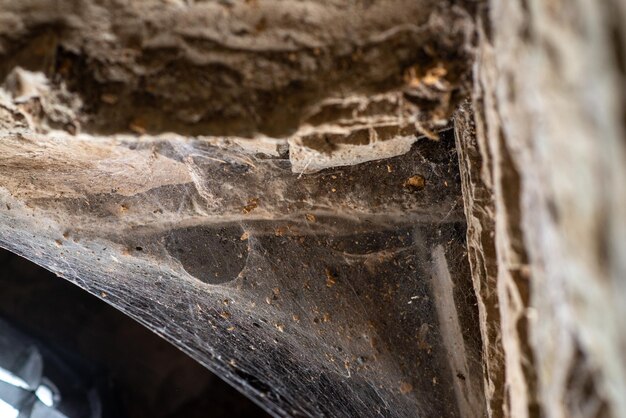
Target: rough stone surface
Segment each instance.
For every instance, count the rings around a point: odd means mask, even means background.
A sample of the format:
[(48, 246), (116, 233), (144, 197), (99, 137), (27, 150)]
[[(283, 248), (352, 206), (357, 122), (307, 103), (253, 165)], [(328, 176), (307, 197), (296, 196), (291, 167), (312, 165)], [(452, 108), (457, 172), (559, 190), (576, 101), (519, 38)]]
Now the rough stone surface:
[(484, 144), (480, 145), (475, 126), (475, 116), (470, 102), (466, 102), (455, 115), (455, 132), (463, 190), (465, 214), (467, 221), (467, 237), (468, 257), (471, 267), (474, 287), (477, 298), (481, 329), (484, 383), (485, 396), (487, 400), (489, 416), (502, 417), (505, 397), (505, 369), (502, 336), (501, 308), (498, 298), (498, 268), (494, 227), (493, 179), (488, 164), (488, 156), (484, 151)]
[[(482, 2), (414, 1), (109, 1), (4, 1), (0, 2), (0, 133), (3, 244), (99, 293), (104, 288), (117, 306), (140, 318), (150, 314), (146, 324), (176, 342), (278, 415), (330, 413), (334, 411), (427, 416), (444, 405), (451, 415), (480, 416), (486, 398), (486, 415), (494, 417), (620, 417), (626, 415), (626, 330), (621, 320), (626, 313), (626, 184), (626, 34), (624, 1), (492, 0)], [(455, 339), (474, 311), (456, 312), (461, 322), (448, 322), (471, 284), (453, 271), (464, 271), (465, 249), (457, 240), (461, 225), (460, 186), (467, 223), (467, 252), (479, 314), (478, 328)], [(293, 287), (293, 277), (304, 280), (311, 267), (275, 265), (271, 259), (312, 256), (327, 260), (335, 267), (315, 270), (322, 281), (309, 298)], [(454, 117), (460, 178), (455, 177), (449, 141), (433, 142), (458, 103), (471, 94)], [(403, 288), (400, 270), (413, 267), (432, 282), (427, 287)], [(162, 298), (158, 307), (126, 292), (115, 293), (125, 280)], [(293, 375), (289, 357), (301, 347), (318, 347), (303, 354), (316, 368)], [(328, 290), (342, 288), (343, 304), (339, 320), (323, 310)], [(167, 314), (205, 319), (211, 328), (177, 329)], [(424, 352), (433, 348), (431, 323), (437, 323), (438, 354), (423, 374)], [(247, 354), (199, 340), (209, 337), (215, 341), (245, 341)], [(312, 381), (319, 403), (309, 404), (294, 387)], [(265, 271), (266, 282), (246, 282), (249, 262)], [(441, 385), (447, 387), (424, 404), (425, 384)], [(314, 324), (327, 330), (306, 334), (304, 307)], [(341, 273), (357, 274), (363, 281), (349, 289)], [(208, 263), (197, 260), (214, 246), (224, 248)], [(348, 318), (377, 316), (350, 329)], [(284, 318), (265, 324), (279, 304)], [(419, 350), (408, 349), (407, 332), (413, 332)], [(191, 314), (179, 294), (198, 302)], [(391, 281), (370, 285), (383, 271)], [(406, 319), (408, 314), (430, 319), (418, 324)], [(166, 260), (162, 271), (154, 271), (154, 260)], [(233, 338), (232, 322), (246, 331)], [(281, 237), (290, 242), (293, 254), (282, 248)], [(340, 396), (328, 397), (328, 387), (339, 388)], [(399, 299), (415, 289), (417, 299)], [(326, 343), (338, 338), (340, 350)], [(474, 356), (482, 346), (482, 365)], [(126, 276), (116, 265), (122, 258)]]
[[(293, 171), (304, 172), (395, 156), (407, 151), (416, 132), (436, 139), (434, 131), (445, 125), (448, 116), (469, 86), (468, 54), (473, 31), (469, 11), (448, 1), (287, 1), (283, 0), (198, 2), (153, 0), (137, 2), (95, 1), (31, 1), (3, 0), (0, 5), (0, 79), (7, 78), (6, 86), (34, 118), (38, 130), (52, 129), (97, 134), (136, 133), (228, 136), (231, 141), (256, 139), (249, 142), (283, 147), (289, 142)], [(46, 98), (32, 104), (35, 82), (39, 84), (47, 78)], [(24, 69), (37, 74), (28, 76)]]
[(334, 0), (330, 1), (308, 0), (220, 1), (146, 0), (138, 2), (114, 1), (30, 1), (4, 0), (0, 3), (0, 78), (4, 78), (17, 66), (42, 72), (58, 83), (62, 81), (83, 98), (82, 112), (71, 129), (102, 133), (131, 132), (231, 135), (250, 137), (261, 134), (282, 138), (294, 132), (305, 122), (307, 113), (312, 124), (332, 123), (337, 119), (351, 118), (349, 102), (340, 108), (324, 108), (322, 114), (310, 115), (309, 108), (328, 98), (342, 99), (358, 95), (402, 89), (406, 102), (421, 109), (419, 122), (443, 121), (464, 91), (460, 87), (466, 79), (468, 46), (472, 31), (468, 12), (448, 1), (421, 0), (357, 1)]
[[(504, 366), (505, 374), (504, 397), (496, 383), (495, 391), (488, 387), (492, 415), (518, 417), (576, 417), (623, 416), (626, 412), (626, 379), (624, 311), (626, 250), (623, 240), (626, 224), (626, 206), (624, 128), (626, 32), (622, 28), (626, 10), (623, 2), (493, 1), (482, 19), (473, 95), (476, 140), (466, 133), (470, 124), (467, 108), (456, 117), (463, 126), (460, 141), (470, 252), (478, 297), (482, 300), (483, 346), (496, 354), (485, 358), (486, 380), (496, 382)], [(496, 333), (491, 327), (499, 319), (501, 328), (502, 358)], [(496, 305), (500, 312), (489, 312)], [(483, 287), (495, 280), (495, 286)]]

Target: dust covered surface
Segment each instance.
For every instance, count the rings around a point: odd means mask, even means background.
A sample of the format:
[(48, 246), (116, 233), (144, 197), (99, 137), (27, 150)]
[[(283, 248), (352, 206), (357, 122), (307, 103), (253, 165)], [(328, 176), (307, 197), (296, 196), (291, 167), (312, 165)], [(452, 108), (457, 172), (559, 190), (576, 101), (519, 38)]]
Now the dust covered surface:
[(421, 139), (403, 156), (310, 174), (293, 174), (288, 157), (241, 153), (173, 135), (154, 138), (85, 139), (60, 133), (53, 139), (34, 134), (5, 135), (0, 146), (0, 244), (66, 278), (117, 307), (167, 339), (238, 388), (276, 416), (375, 416), (398, 417), (465, 416), (483, 411), (480, 345), (475, 307), (465, 250), (465, 229), (454, 141), (449, 130), (439, 142)]

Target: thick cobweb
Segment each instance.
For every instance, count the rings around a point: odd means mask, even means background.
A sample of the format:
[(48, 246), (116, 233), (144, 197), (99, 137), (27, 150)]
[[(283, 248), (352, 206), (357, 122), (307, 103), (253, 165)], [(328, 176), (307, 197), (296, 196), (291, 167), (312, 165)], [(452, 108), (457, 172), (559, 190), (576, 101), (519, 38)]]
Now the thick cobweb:
[[(465, 248), (465, 226), (453, 133), (447, 131), (439, 142), (420, 138), (407, 155), (308, 174), (293, 174), (288, 156), (247, 153), (197, 140), (163, 136), (146, 140), (128, 137), (107, 145), (118, 150), (84, 169), (53, 159), (21, 169), (16, 156), (13, 179), (36, 176), (37, 192), (18, 195), (0, 187), (0, 245), (26, 257), (95, 294), (163, 336), (277, 416), (422, 417), (480, 416), (483, 409), (478, 323)], [(49, 146), (34, 141), (28, 145), (35, 151)], [(64, 143), (65, 150), (79, 145)], [(170, 181), (177, 175), (185, 181)], [(5, 168), (13, 162), (4, 159)]]

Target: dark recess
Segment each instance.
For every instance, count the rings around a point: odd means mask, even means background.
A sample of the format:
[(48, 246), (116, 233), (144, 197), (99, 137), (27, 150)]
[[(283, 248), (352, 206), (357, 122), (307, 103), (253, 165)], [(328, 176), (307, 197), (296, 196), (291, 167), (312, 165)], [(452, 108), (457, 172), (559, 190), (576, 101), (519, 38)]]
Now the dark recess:
[(8, 251), (0, 249), (0, 315), (22, 331), (44, 342), (55, 350), (81, 360), (90, 366), (83, 372), (106, 386), (107, 393), (104, 400), (115, 413), (114, 418), (131, 418), (258, 417), (268, 416), (265, 412), (198, 363), (141, 325), (102, 301), (50, 272)]

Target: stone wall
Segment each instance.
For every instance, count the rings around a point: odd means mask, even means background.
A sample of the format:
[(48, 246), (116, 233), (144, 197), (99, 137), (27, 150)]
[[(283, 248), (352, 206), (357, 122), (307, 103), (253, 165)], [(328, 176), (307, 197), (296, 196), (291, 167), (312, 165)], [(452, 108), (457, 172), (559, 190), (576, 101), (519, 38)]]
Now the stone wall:
[[(626, 33), (623, 27), (626, 8), (621, 1), (492, 1), (479, 21), (477, 60), (475, 65), (473, 102), (456, 115), (467, 214), (469, 223), (468, 238), (476, 288), (481, 304), (487, 388), (493, 416), (530, 417), (569, 417), (624, 416), (626, 412), (626, 380), (624, 302), (626, 295), (626, 250), (623, 239), (626, 231), (626, 158), (624, 125)], [(505, 387), (498, 385), (503, 367)], [(501, 339), (494, 326), (500, 321)]]

